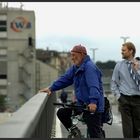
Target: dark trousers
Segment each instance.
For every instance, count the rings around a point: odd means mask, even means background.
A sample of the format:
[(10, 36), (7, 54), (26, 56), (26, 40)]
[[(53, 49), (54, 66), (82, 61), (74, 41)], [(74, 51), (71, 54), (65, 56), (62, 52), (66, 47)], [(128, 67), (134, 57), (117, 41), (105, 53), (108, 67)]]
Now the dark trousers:
[(119, 101), (119, 106), (122, 118), (122, 125), (124, 138), (138, 138), (140, 135), (140, 96), (129, 96), (121, 95), (121, 96), (118, 101)]
[[(91, 139), (92, 138), (103, 138), (101, 124), (101, 114), (99, 113), (90, 114), (89, 112), (84, 112), (83, 116), (87, 125), (88, 131)], [(57, 111), (57, 115), (62, 124), (64, 125), (67, 130), (71, 127), (72, 127), (72, 119), (71, 121), (72, 110), (69, 108), (61, 108)], [(79, 114), (81, 113), (76, 113)]]

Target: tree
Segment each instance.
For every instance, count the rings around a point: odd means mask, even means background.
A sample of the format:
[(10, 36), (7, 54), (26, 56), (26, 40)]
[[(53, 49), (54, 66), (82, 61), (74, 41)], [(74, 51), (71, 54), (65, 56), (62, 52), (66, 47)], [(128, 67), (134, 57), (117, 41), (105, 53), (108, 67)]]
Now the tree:
[(5, 101), (6, 96), (4, 95), (0, 95), (0, 112), (4, 112), (6, 108), (6, 99)]
[(116, 64), (116, 62), (111, 60), (110, 60), (106, 62), (97, 61), (96, 64), (100, 69), (114, 69), (114, 68)]

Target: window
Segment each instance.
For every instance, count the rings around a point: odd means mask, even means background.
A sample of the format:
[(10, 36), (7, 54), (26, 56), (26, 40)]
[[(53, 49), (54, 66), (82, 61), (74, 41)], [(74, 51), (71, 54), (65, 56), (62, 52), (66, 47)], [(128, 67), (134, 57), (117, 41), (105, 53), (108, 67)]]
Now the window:
[(0, 14), (0, 38), (4, 38), (7, 37), (7, 15)]
[(0, 61), (0, 79), (7, 79), (7, 61)]
[(0, 32), (4, 32), (7, 31), (7, 21), (4, 21), (0, 20)]
[(7, 56), (7, 49), (5, 48), (0, 48), (0, 57), (3, 56)]
[(0, 60), (2, 61), (6, 61), (7, 59), (7, 48), (5, 47), (0, 47)]

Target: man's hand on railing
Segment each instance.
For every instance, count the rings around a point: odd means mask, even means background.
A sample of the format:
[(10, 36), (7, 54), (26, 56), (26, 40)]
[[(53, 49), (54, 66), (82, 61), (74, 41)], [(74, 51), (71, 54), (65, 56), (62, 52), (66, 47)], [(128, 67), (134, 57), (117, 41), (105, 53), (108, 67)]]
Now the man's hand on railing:
[(38, 91), (42, 93), (47, 93), (49, 95), (52, 93), (50, 89), (47, 87), (48, 88), (44, 88), (40, 90)]

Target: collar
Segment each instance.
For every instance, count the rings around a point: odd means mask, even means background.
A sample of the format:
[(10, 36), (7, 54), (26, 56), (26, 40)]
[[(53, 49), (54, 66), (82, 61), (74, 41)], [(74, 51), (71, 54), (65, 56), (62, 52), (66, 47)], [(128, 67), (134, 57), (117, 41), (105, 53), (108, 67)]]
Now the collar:
[(86, 55), (82, 63), (79, 67), (75, 66), (77, 70), (76, 69), (76, 73), (79, 71), (84, 71), (85, 65), (87, 62), (87, 61), (91, 60), (90, 59), (89, 55)]
[(133, 58), (130, 60), (125, 59), (124, 61), (126, 64), (131, 63), (133, 62), (134, 58)]

